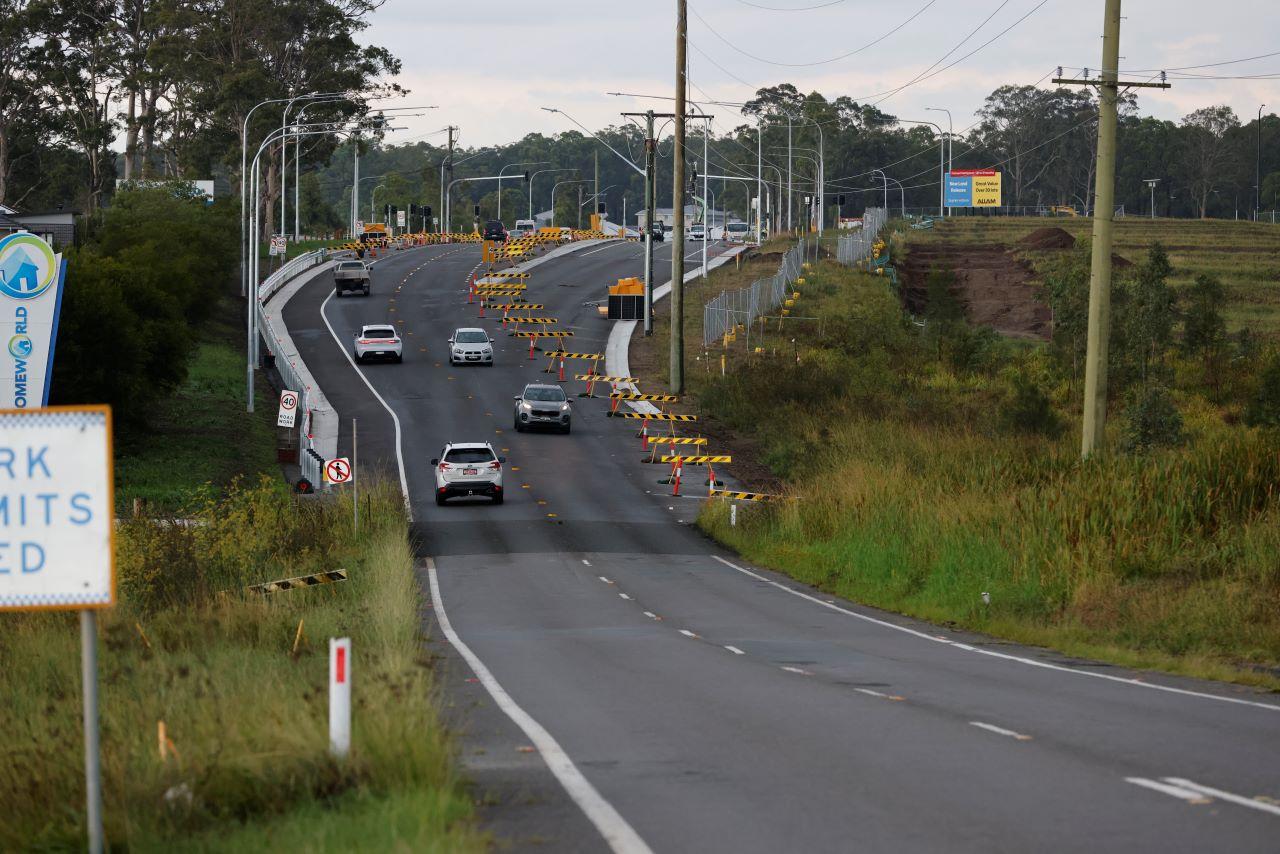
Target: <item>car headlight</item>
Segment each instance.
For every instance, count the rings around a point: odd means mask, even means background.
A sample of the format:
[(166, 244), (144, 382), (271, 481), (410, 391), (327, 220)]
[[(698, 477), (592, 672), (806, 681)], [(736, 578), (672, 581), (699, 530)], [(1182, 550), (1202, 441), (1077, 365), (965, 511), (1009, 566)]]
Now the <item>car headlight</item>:
[(522, 401), (519, 405), (519, 408), (524, 411), (531, 411), (532, 407), (530, 403)]
[(570, 404), (566, 402), (561, 404), (560, 409), (561, 412), (566, 412), (570, 410)]

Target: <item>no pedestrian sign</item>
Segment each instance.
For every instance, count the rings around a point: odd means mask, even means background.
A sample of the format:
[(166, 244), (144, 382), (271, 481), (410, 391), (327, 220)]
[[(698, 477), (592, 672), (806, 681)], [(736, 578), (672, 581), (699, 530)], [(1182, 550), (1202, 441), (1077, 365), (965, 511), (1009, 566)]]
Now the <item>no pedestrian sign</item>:
[(0, 610), (64, 609), (75, 610), (110, 607), (114, 604), (112, 433), (109, 407), (82, 406), (0, 411), (0, 521)]
[(298, 402), (298, 394), (293, 391), (286, 390), (281, 393), (277, 422), (277, 427), (290, 428), (295, 427)]
[(349, 458), (336, 458), (326, 462), (324, 472), (326, 480), (330, 483), (335, 484), (349, 483), (352, 478), (352, 467)]

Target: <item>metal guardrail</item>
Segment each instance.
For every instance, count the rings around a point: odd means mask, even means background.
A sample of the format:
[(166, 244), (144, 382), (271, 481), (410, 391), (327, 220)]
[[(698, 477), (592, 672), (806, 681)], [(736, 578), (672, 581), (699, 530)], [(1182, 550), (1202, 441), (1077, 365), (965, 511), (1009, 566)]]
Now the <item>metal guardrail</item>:
[[(297, 432), (301, 474), (318, 490), (323, 487), (321, 458), (313, 452), (312, 431), (313, 406), (309, 387), (305, 384), (295, 367), (287, 358), (276, 358), (275, 364), (285, 388), (297, 391), (299, 396), (298, 413), (294, 428)], [(256, 308), (258, 329), (271, 354), (281, 354), (284, 349), (282, 341), (263, 308), (264, 304), (287, 282), (301, 273), (329, 259), (328, 250), (320, 249), (294, 258), (266, 279), (259, 287), (259, 298)]]
[(806, 243), (803, 237), (797, 245), (785, 253), (778, 271), (771, 277), (754, 281), (749, 287), (730, 291), (725, 291), (704, 306), (704, 346), (709, 347), (740, 326), (749, 329), (753, 321), (769, 311), (781, 305), (790, 294), (789, 286), (800, 274), (805, 257)]
[(851, 234), (839, 236), (837, 243), (837, 262), (846, 266), (853, 266), (871, 257), (875, 240), (888, 221), (888, 215), (884, 208), (869, 208), (864, 212), (862, 228)]

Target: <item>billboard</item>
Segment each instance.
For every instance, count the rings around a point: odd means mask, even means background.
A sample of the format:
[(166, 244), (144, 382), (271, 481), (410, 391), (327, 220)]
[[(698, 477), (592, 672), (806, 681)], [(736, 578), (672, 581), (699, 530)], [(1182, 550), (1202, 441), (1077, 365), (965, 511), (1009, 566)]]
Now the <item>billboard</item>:
[(954, 208), (977, 207), (998, 207), (1002, 205), (1001, 188), (1001, 172), (992, 170), (955, 170), (946, 174), (945, 206)]
[(48, 243), (34, 234), (17, 232), (0, 239), (0, 341), (4, 342), (8, 358), (0, 361), (0, 409), (38, 408), (47, 405), (65, 274), (65, 261)]

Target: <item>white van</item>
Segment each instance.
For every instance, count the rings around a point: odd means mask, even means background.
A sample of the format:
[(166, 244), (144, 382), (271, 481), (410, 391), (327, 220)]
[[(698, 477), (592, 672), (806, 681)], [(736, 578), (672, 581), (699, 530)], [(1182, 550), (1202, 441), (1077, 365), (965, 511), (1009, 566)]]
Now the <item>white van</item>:
[(511, 233), (511, 237), (518, 237), (530, 235), (538, 229), (535, 221), (531, 219), (516, 219), (514, 229)]
[(735, 243), (745, 243), (750, 235), (750, 224), (745, 222), (729, 222), (725, 227), (725, 238), (728, 242)]

